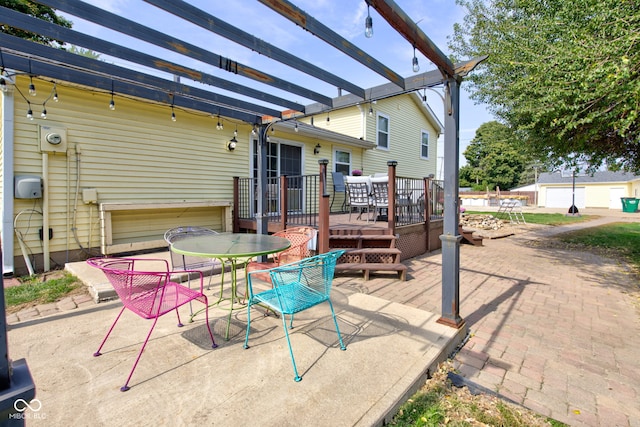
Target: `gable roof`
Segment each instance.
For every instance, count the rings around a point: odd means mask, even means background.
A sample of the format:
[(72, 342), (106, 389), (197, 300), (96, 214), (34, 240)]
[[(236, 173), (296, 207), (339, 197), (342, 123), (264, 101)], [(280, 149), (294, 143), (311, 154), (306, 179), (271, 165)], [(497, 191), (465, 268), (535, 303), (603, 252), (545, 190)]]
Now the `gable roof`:
[[(638, 180), (640, 180), (640, 176), (625, 172), (602, 171), (598, 171), (591, 175), (576, 175), (575, 180), (576, 183), (599, 183), (628, 182)], [(538, 184), (560, 184), (564, 183), (571, 184), (573, 183), (573, 177), (570, 175), (564, 175), (558, 171), (551, 173), (540, 173), (538, 180)]]

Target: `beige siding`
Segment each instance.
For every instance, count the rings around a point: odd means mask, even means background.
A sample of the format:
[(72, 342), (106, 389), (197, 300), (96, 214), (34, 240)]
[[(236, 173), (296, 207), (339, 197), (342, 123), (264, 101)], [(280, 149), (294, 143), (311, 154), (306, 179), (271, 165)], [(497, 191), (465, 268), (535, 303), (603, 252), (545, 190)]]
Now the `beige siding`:
[[(172, 121), (170, 107), (115, 96), (116, 110), (109, 110), (110, 94), (78, 89), (59, 83), (57, 89), (60, 102), (47, 102), (48, 120), (39, 119), (43, 103), (51, 89), (51, 82), (37, 81), (38, 97), (30, 100), (35, 120), (26, 119), (27, 102), (15, 92), (14, 161), (15, 174), (46, 175), (45, 189), (49, 199), (49, 225), (53, 232), (50, 248), (51, 253), (158, 239), (166, 229), (178, 225), (203, 225), (219, 230), (227, 230), (230, 218), (230, 204), (233, 198), (233, 176), (251, 176), (250, 125), (223, 120), (224, 130), (215, 129), (218, 118), (204, 113), (175, 109), (177, 121)], [(422, 177), (435, 172), (436, 132), (412, 94), (379, 101), (372, 107), (390, 116), (390, 151), (370, 150), (308, 138), (275, 134), (273, 140), (303, 146), (303, 174), (318, 174), (318, 159), (330, 159), (329, 171), (333, 170), (333, 154), (336, 149), (351, 151), (353, 167), (362, 169), (367, 174), (387, 171), (387, 160), (398, 160), (398, 174), (402, 176)], [(328, 123), (326, 114), (315, 116), (314, 125), (350, 136), (375, 141), (375, 120), (368, 116), (368, 105), (340, 109), (330, 113)], [(30, 253), (40, 254), (43, 250), (38, 231), (42, 228), (43, 199), (14, 199), (14, 214), (19, 216), (16, 228), (22, 235)], [(40, 125), (59, 126), (66, 131), (67, 153), (46, 153), (40, 151)], [(431, 147), (434, 153), (429, 160), (420, 159), (420, 129), (434, 130)], [(98, 208), (121, 203), (145, 204), (146, 208), (130, 210), (114, 210), (103, 216)], [(84, 189), (96, 189), (97, 203), (87, 204), (82, 201)], [(239, 144), (231, 153), (225, 148), (237, 126)], [(218, 206), (203, 206), (193, 202), (218, 202)], [(29, 81), (21, 77), (17, 85), (25, 88)], [(319, 155), (312, 152), (317, 143), (321, 145)], [(20, 249), (16, 243), (14, 255), (21, 256)], [(148, 208), (162, 202), (164, 207)], [(192, 204), (183, 208), (180, 203)]]
[[(79, 90), (58, 85), (59, 103), (47, 103), (48, 120), (39, 119), (40, 107), (32, 104), (35, 120), (29, 120), (24, 116), (28, 106), (20, 96), (15, 96), (15, 174), (48, 175), (49, 220), (54, 236), (50, 243), (50, 252), (100, 246), (100, 218), (97, 205), (82, 203), (82, 189), (96, 188), (99, 203), (128, 202), (142, 203), (211, 200), (232, 203), (232, 176), (248, 176), (249, 126), (238, 123), (238, 148), (233, 152), (226, 151), (226, 143), (233, 135), (235, 124), (225, 120), (225, 130), (216, 130), (216, 119), (201, 113), (176, 110), (177, 122), (171, 122), (169, 108), (115, 96), (116, 108), (113, 112), (108, 107), (111, 95)], [(218, 207), (142, 211), (129, 213), (119, 212), (112, 216), (114, 241), (155, 239), (170, 227), (178, 225), (205, 225), (218, 230), (225, 230), (228, 215), (225, 207)], [(26, 214), (30, 208), (42, 212), (42, 200), (23, 200), (15, 199), (15, 214), (21, 213), (17, 229), (25, 235), (25, 242), (32, 253), (43, 252), (37, 231), (42, 227), (42, 216), (36, 213)], [(62, 126), (67, 132), (68, 154), (41, 154), (38, 129), (41, 124)], [(42, 171), (46, 155), (48, 163), (47, 171)], [(15, 256), (20, 255), (17, 244)]]
[[(363, 170), (364, 174), (368, 175), (387, 171), (387, 161), (392, 160), (398, 161), (397, 174), (401, 176), (420, 178), (436, 173), (436, 169), (438, 129), (430, 122), (421, 109), (420, 100), (415, 94), (407, 94), (391, 98), (379, 100), (371, 105), (374, 113), (372, 117), (368, 115), (369, 105), (355, 106), (339, 110), (331, 113), (329, 125), (326, 121), (326, 115), (318, 115), (314, 117), (314, 126), (326, 128), (330, 130), (373, 142), (377, 141), (376, 128), (377, 114), (381, 113), (389, 118), (389, 150), (376, 149), (370, 150), (348, 147), (346, 151), (351, 151), (353, 156), (353, 167)], [(428, 159), (421, 158), (421, 130), (426, 130), (430, 134), (429, 155)]]

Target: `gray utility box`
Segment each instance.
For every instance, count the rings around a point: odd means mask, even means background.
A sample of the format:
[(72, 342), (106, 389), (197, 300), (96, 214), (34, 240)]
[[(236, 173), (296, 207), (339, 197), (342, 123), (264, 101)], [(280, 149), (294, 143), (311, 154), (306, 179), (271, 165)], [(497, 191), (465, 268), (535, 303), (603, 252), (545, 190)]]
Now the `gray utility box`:
[(14, 197), (18, 199), (35, 199), (42, 198), (42, 177), (35, 175), (16, 175), (14, 178)]

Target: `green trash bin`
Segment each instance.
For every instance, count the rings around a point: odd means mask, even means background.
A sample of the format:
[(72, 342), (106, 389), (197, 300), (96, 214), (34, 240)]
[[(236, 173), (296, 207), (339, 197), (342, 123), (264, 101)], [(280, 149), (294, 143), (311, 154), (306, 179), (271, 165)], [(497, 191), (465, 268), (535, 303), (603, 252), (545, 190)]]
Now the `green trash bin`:
[(629, 197), (623, 197), (621, 198), (622, 204), (622, 210), (623, 212), (632, 213), (637, 212), (640, 199), (633, 198)]

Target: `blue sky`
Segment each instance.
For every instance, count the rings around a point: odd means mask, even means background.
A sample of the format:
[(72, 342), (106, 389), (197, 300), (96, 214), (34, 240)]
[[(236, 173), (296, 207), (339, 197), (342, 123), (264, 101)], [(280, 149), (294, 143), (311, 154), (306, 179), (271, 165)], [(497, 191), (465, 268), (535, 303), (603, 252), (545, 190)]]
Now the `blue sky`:
[[(326, 70), (366, 88), (386, 83), (385, 79), (335, 50), (322, 41), (292, 24), (256, 0), (232, 0), (225, 2), (215, 2), (207, 0), (187, 0), (192, 4), (231, 24)], [(171, 15), (140, 0), (85, 0), (90, 3), (142, 24), (282, 78), (286, 78), (330, 96), (338, 96), (337, 89), (216, 35), (187, 23), (177, 25), (180, 21)], [(293, 3), (404, 77), (412, 76), (413, 47), (399, 35), (372, 9), (374, 36), (368, 40), (364, 35), (364, 22), (367, 12), (365, 0), (292, 0)], [(397, 4), (413, 19), (442, 52), (448, 55), (447, 37), (452, 35), (454, 22), (462, 22), (464, 10), (455, 4), (455, 0), (396, 0)], [(132, 39), (118, 33), (98, 27), (62, 13), (74, 23), (73, 29), (115, 42), (228, 79), (274, 93), (273, 88), (265, 87), (214, 67)], [(480, 125), (494, 119), (483, 105), (475, 105), (469, 98), (463, 82), (460, 115), (460, 140), (462, 153)], [(442, 119), (442, 103), (436, 95), (427, 90), (427, 97), (434, 112)], [(424, 57), (418, 53), (421, 73), (436, 68)], [(312, 101), (296, 99), (296, 95), (277, 93), (287, 98), (306, 104)], [(109, 61), (122, 64), (117, 58)], [(444, 153), (439, 149), (439, 157)]]

